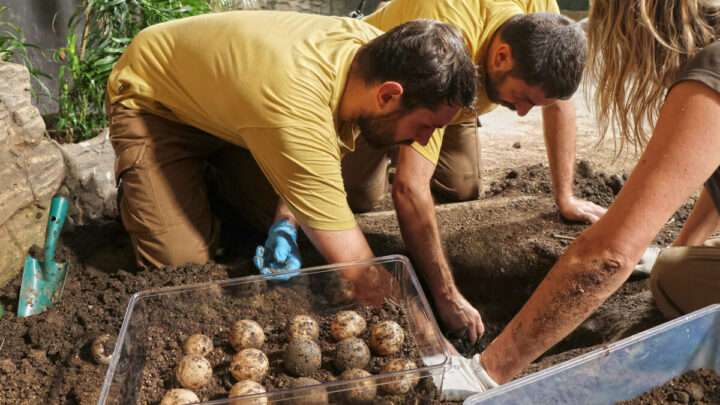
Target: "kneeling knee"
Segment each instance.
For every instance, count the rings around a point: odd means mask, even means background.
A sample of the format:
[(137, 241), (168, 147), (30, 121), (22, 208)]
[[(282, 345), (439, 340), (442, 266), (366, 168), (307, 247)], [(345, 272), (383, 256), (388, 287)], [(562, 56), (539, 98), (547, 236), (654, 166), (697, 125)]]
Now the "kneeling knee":
[(480, 194), (480, 190), (479, 179), (475, 178), (452, 178), (446, 181), (435, 178), (433, 178), (431, 188), (434, 194), (444, 200), (451, 202), (458, 202), (474, 200), (479, 198)]

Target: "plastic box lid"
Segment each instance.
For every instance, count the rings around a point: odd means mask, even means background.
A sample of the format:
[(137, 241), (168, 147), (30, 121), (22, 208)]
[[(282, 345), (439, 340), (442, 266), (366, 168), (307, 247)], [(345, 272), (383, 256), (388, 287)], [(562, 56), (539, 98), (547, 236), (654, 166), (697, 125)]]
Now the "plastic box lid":
[[(147, 331), (160, 325), (167, 325), (168, 320), (177, 324), (177, 334), (188, 335), (199, 332), (199, 324), (189, 325), (185, 321), (192, 312), (213, 310), (213, 305), (233, 305), (239, 301), (247, 302), (257, 297), (259, 291), (266, 292), (278, 288), (280, 294), (310, 294), (315, 315), (326, 316), (352, 307), (359, 303), (354, 299), (332, 302), (327, 293), (328, 281), (337, 280), (347, 272), (361, 272), (367, 288), (380, 291), (383, 287), (391, 286), (392, 296), (383, 296), (402, 306), (407, 312), (407, 330), (414, 338), (418, 353), (425, 363), (412, 370), (382, 374), (354, 380), (326, 382), (319, 386), (331, 397), (330, 403), (337, 403), (333, 398), (342, 398), (339, 394), (366, 380), (372, 380), (373, 384), (380, 386), (405, 376), (432, 384), (436, 389), (432, 395), (439, 396), (448, 363), (448, 352), (432, 312), (409, 260), (403, 256), (395, 255), (377, 258), (371, 261), (306, 268), (288, 281), (279, 281), (270, 276), (252, 276), (183, 286), (151, 289), (134, 294), (130, 299), (97, 405), (143, 403), (140, 398), (144, 370), (158, 356), (157, 349), (166, 347), (163, 342), (153, 342)], [(317, 391), (317, 386), (281, 389), (262, 394), (234, 398), (234, 402), (241, 398), (249, 403), (282, 403), (296, 401)], [(381, 280), (372, 278), (373, 272), (381, 268), (386, 270), (390, 277)], [(231, 402), (228, 398), (214, 399), (202, 404), (227, 404)], [(225, 329), (240, 314), (231, 311)], [(162, 356), (181, 357), (181, 353), (164, 352)], [(179, 338), (176, 336), (162, 336), (161, 340)], [(215, 338), (222, 338), (222, 332), (216, 332)], [(371, 286), (380, 281), (385, 285)], [(177, 385), (165, 388), (181, 388)], [(195, 315), (194, 319), (204, 319)]]
[(688, 371), (700, 368), (707, 368), (720, 372), (720, 305), (712, 305), (586, 354), (504, 385), (496, 389), (474, 395), (466, 399), (464, 405), (512, 404), (517, 405), (595, 404), (603, 405), (632, 399)]

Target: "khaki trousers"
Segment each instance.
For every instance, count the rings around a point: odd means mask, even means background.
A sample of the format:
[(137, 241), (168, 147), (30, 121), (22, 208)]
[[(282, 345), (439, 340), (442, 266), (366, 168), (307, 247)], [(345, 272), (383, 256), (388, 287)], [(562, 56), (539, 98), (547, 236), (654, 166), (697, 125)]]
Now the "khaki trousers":
[(212, 185), (225, 201), (260, 229), (266, 229), (274, 214), (277, 197), (249, 152), (195, 128), (162, 118), (152, 114), (128, 109), (119, 105), (110, 107), (110, 139), (116, 154), (115, 170), (120, 194), (119, 208), (123, 224), (130, 235), (139, 266), (148, 267), (176, 266), (188, 263), (202, 264), (212, 258), (219, 239), (219, 221), (211, 212), (207, 189)]
[(720, 247), (708, 246), (693, 246), (689, 247), (672, 247), (663, 249), (657, 259), (651, 272), (650, 283), (652, 292), (658, 307), (665, 316), (671, 319), (715, 303), (720, 303)]
[[(474, 121), (449, 126), (445, 129), (445, 133), (437, 166), (431, 181), (431, 188), (436, 197), (449, 202), (456, 202), (477, 199), (481, 191), (480, 156), (479, 141)], [(391, 157), (396, 149), (394, 147), (383, 150), (371, 148), (361, 136), (357, 141), (355, 151), (345, 156), (342, 162), (342, 171), (349, 204), (354, 212), (365, 212), (370, 210), (383, 196), (388, 191), (387, 176), (387, 168)]]

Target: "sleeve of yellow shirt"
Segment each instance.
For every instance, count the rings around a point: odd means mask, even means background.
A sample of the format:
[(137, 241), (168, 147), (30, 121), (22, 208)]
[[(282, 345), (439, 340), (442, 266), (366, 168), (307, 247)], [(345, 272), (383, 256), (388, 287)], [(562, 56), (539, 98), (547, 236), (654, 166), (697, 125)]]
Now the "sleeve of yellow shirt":
[(424, 146), (416, 142), (412, 143), (412, 148), (419, 153), (424, 157), (434, 164), (437, 164), (440, 155), (442, 142), (444, 135), (444, 127), (436, 130), (430, 138), (427, 144)]
[(248, 133), (242, 137), (259, 166), (280, 197), (284, 199), (293, 213), (301, 223), (318, 230), (345, 230), (353, 228), (356, 224), (353, 214), (348, 205), (341, 175), (340, 152), (335, 131), (327, 129), (301, 128), (255, 128), (243, 130)]

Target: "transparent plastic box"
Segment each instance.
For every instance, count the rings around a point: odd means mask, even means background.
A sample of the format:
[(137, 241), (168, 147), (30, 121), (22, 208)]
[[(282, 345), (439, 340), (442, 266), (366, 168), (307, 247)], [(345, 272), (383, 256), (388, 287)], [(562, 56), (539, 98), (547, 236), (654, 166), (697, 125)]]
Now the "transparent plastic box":
[[(239, 303), (260, 308), (265, 305), (259, 297), (268, 297), (271, 291), (275, 294), (307, 294), (314, 315), (328, 317), (339, 311), (369, 305), (377, 305), (377, 301), (368, 304), (362, 296), (380, 292), (384, 294), (382, 302), (390, 301), (405, 311), (406, 333), (413, 336), (418, 355), (422, 358), (416, 369), (392, 373), (375, 374), (370, 377), (348, 381), (336, 380), (309, 387), (268, 390), (268, 393), (230, 399), (216, 395), (203, 404), (228, 404), (241, 398), (248, 404), (273, 403), (291, 404), (316, 393), (319, 387), (328, 394), (328, 403), (345, 403), (343, 394), (361, 382), (373, 382), (382, 393), (382, 386), (407, 376), (417, 382), (411, 392), (414, 402), (425, 403), (439, 398), (449, 355), (441, 334), (419, 282), (408, 259), (397, 255), (378, 258), (368, 262), (323, 266), (304, 269), (288, 281), (281, 281), (265, 276), (254, 276), (176, 287), (152, 289), (135, 294), (131, 297), (98, 401), (99, 405), (159, 403), (157, 399), (148, 402), (140, 393), (148, 383), (144, 380), (150, 366), (154, 361), (177, 362), (182, 354), (177, 351), (162, 351), (169, 347), (148, 332), (169, 322), (177, 322), (177, 333), (186, 336), (197, 332), (198, 323), (185, 324), (184, 319), (202, 319), (202, 314)], [(361, 274), (361, 282), (353, 285), (354, 292), (338, 298), (332, 287), (339, 285), (347, 287), (344, 275)], [(232, 319), (228, 319), (224, 328), (215, 326), (214, 341), (227, 341), (227, 330)], [(166, 382), (160, 389), (181, 388), (179, 384)], [(368, 318), (368, 329), (373, 324)], [(272, 368), (273, 355), (269, 354)]]
[(464, 405), (483, 405), (502, 404), (525, 405), (589, 404), (608, 405), (620, 401), (632, 399), (690, 370), (705, 368), (720, 372), (720, 305), (713, 305), (697, 311), (576, 358), (522, 378), (493, 390), (466, 398)]

